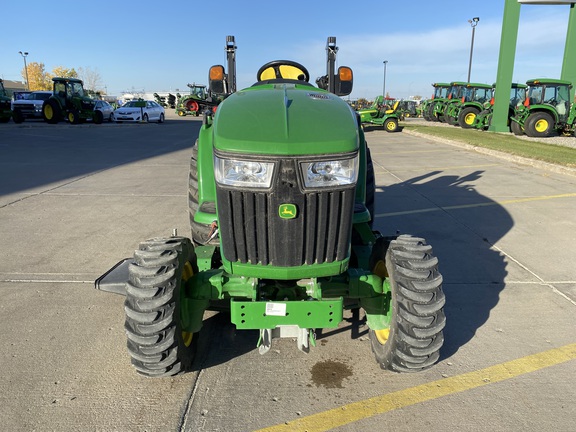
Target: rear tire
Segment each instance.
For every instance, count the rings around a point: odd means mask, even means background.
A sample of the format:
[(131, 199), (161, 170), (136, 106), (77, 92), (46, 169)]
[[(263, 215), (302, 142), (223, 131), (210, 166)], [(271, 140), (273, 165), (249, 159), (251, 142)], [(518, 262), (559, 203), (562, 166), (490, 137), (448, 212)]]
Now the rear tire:
[[(189, 206), (189, 214), (192, 239), (195, 245), (213, 244), (218, 245), (219, 243), (219, 238), (217, 235), (212, 238), (213, 230), (216, 228), (211, 225), (199, 223), (194, 220), (195, 215), (199, 209), (198, 173), (198, 168), (197, 164), (198, 156), (198, 146), (196, 142), (192, 149), (192, 153), (190, 163), (188, 200)], [(214, 213), (214, 220), (217, 220), (215, 206), (212, 202), (211, 204), (202, 204), (205, 206), (202, 210), (203, 212)]]
[(432, 247), (427, 245), (424, 239), (403, 235), (390, 242), (383, 238), (379, 239), (374, 246), (370, 261), (374, 274), (382, 273), (384, 260), (390, 283), (392, 315), (389, 329), (381, 330), (370, 330), (369, 334), (373, 352), (381, 368), (399, 372), (418, 372), (429, 368), (439, 360), (439, 351), (443, 343), (443, 329), (445, 325), (445, 317), (443, 309), (446, 300), (441, 287), (442, 277), (438, 271), (438, 260), (432, 254)]
[(42, 114), (45, 122), (52, 124), (56, 124), (62, 119), (62, 115), (59, 103), (52, 99), (50, 99), (43, 103)]
[(366, 170), (366, 188), (365, 205), (369, 212), (371, 217), (369, 224), (371, 228), (374, 222), (375, 214), (375, 177), (373, 164), (371, 156), (370, 150), (366, 144), (367, 167)]
[(126, 286), (127, 295), (125, 302), (127, 346), (133, 365), (140, 374), (150, 377), (160, 377), (177, 375), (184, 372), (190, 368), (197, 349), (198, 333), (190, 333), (182, 330), (182, 322), (181, 299), (184, 282), (193, 275), (195, 264), (194, 249), (189, 239), (180, 236), (166, 239), (153, 239), (142, 242), (134, 255), (134, 261), (129, 268), (129, 280)]

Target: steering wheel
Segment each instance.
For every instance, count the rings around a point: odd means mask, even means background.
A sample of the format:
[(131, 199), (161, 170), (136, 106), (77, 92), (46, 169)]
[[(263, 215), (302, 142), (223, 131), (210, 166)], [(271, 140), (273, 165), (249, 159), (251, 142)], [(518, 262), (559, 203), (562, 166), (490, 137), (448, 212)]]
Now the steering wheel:
[(308, 82), (310, 77), (308, 70), (302, 65), (296, 62), (287, 60), (274, 60), (263, 65), (257, 72), (257, 81), (261, 81), (277, 79), (281, 79), (296, 80)]

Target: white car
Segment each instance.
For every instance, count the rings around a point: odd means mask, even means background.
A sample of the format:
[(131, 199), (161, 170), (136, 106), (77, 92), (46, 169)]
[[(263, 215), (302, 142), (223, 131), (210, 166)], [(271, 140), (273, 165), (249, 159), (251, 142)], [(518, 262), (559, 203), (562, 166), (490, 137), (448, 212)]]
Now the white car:
[(154, 101), (144, 101), (132, 100), (114, 111), (113, 117), (115, 122), (143, 122), (156, 121), (163, 124), (165, 117), (165, 112), (164, 108)]

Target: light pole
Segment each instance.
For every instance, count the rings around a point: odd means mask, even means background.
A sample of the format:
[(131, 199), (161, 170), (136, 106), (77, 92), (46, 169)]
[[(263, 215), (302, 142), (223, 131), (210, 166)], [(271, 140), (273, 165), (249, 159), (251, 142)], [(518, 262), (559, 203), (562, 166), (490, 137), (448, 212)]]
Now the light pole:
[(472, 35), (471, 40), (470, 55), (468, 73), (468, 79), (467, 81), (469, 84), (470, 80), (472, 63), (473, 51), (474, 43), (475, 29), (478, 23), (480, 18), (479, 17), (475, 17), (470, 20), (468, 20), (472, 28)]
[(29, 81), (27, 68), (26, 59), (28, 52), (24, 52), (20, 51), (19, 52), (22, 56), (24, 60), (25, 71), (26, 79), (26, 90), (29, 90)]
[(386, 60), (383, 61), (384, 67), (383, 86), (383, 97), (382, 104), (384, 104), (384, 102), (386, 95), (386, 73), (387, 65), (388, 61)]

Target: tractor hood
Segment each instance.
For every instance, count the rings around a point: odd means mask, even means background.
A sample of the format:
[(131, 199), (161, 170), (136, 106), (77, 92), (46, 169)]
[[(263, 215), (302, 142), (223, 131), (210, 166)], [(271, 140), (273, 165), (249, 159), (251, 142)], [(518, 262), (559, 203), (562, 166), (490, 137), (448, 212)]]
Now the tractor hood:
[(220, 104), (214, 119), (213, 131), (215, 149), (227, 152), (279, 155), (331, 154), (352, 152), (358, 150), (359, 136), (358, 125), (355, 113), (347, 103), (334, 94), (306, 85), (281, 83), (283, 84), (262, 84), (234, 93)]

